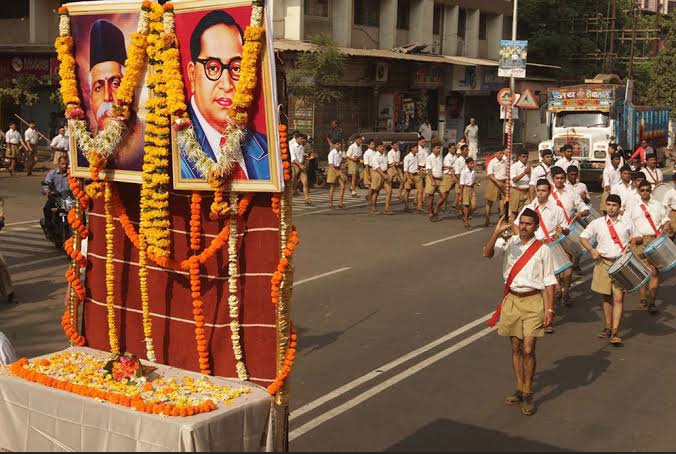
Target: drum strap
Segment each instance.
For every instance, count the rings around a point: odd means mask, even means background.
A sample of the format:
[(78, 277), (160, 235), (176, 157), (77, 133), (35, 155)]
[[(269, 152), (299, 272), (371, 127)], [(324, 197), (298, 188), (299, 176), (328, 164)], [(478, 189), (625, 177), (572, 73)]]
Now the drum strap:
[(536, 207), (534, 211), (535, 211), (538, 216), (539, 221), (539, 225), (542, 230), (544, 235), (545, 235), (545, 239), (544, 242), (547, 243), (551, 242), (552, 240), (549, 233), (548, 229), (547, 229), (542, 216), (540, 212), (539, 207)]
[(523, 254), (517, 260), (514, 264), (507, 278), (501, 300), (491, 318), (488, 322), (488, 326), (492, 327), (496, 324), (500, 317), (502, 302), (508, 293), (513, 281), (518, 274), (543, 245), (543, 241), (535, 240)]
[(655, 233), (656, 236), (660, 236), (660, 234), (652, 218), (645, 205), (645, 204), (641, 203), (640, 206), (644, 214), (650, 225)]
[(557, 204), (562, 210), (567, 223), (569, 226), (571, 223), (571, 219), (563, 205), (559, 197), (558, 192), (555, 188), (553, 192), (552, 190), (552, 195), (554, 198)]
[(626, 248), (622, 244), (611, 220), (607, 218), (607, 223), (610, 234), (612, 239), (620, 248), (622, 252), (623, 254)]

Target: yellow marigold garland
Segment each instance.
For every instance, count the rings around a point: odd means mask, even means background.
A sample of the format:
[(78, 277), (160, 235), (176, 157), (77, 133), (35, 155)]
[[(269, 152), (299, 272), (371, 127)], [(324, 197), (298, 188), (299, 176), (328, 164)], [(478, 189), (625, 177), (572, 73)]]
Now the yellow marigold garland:
[(115, 283), (114, 274), (114, 222), (112, 202), (112, 190), (110, 181), (104, 184), (104, 203), (106, 227), (105, 226), (106, 250), (106, 259), (105, 263), (106, 271), (106, 301), (109, 342), (111, 353), (116, 354), (120, 353), (119, 343), (116, 330), (115, 321), (114, 294), (114, 287)]

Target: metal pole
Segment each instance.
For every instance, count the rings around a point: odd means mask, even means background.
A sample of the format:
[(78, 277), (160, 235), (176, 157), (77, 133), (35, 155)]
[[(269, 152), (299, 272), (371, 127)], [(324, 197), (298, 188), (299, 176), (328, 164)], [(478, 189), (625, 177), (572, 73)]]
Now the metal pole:
[[(507, 151), (506, 156), (507, 166), (506, 173), (507, 179), (505, 187), (505, 207), (504, 211), (505, 215), (505, 219), (509, 219), (509, 203), (511, 187), (511, 177), (510, 177), (512, 157), (513, 129), (513, 104), (515, 96), (515, 78), (510, 76), (510, 97), (511, 101), (506, 115), (507, 127)], [(513, 0), (512, 34), (512, 39), (513, 41), (517, 40), (518, 1), (519, 0)]]

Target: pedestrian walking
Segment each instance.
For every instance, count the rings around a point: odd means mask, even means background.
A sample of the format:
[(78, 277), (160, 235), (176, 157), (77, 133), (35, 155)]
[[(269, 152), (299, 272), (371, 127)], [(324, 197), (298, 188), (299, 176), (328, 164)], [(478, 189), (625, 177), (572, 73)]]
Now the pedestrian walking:
[[(625, 292), (622, 288), (611, 280), (608, 271), (615, 261), (621, 257), (635, 236), (635, 230), (633, 224), (629, 218), (620, 216), (620, 209), (622, 205), (622, 199), (616, 194), (611, 194), (607, 197), (605, 209), (606, 215), (591, 222), (580, 235), (580, 244), (590, 252), (592, 258), (595, 262), (591, 286), (591, 290), (601, 295), (604, 318), (604, 328), (599, 334), (599, 338), (610, 338), (610, 343), (617, 346), (621, 345), (620, 328), (623, 315), (623, 308)], [(595, 248), (591, 245), (593, 241), (597, 242)]]
[[(15, 297), (15, 292), (5, 259), (0, 251), (0, 296), (5, 297), (8, 303), (12, 303), (16, 302)], [(5, 209), (4, 198), (0, 197), (0, 231), (5, 227)]]
[(523, 147), (518, 154), (517, 161), (510, 166), (510, 174), (511, 182), (509, 207), (511, 222), (515, 219), (517, 214), (521, 211), (530, 200), (529, 187), (530, 189), (531, 166), (529, 162), (529, 152)]
[(338, 120), (335, 119), (331, 121), (331, 128), (327, 136), (327, 142), (330, 148), (336, 143), (339, 142), (343, 143), (344, 139), (343, 138), (343, 131)]
[(352, 144), (348, 148), (346, 156), (347, 162), (347, 170), (348, 176), (351, 180), (351, 193), (352, 197), (359, 197), (357, 190), (357, 185), (360, 174), (360, 163), (363, 153), (362, 151), (363, 137), (357, 135), (354, 139)]
[(400, 200), (403, 200), (404, 181), (403, 175), (400, 145), (398, 141), (393, 141), (387, 150), (388, 169), (387, 173), (391, 180), (385, 184), (391, 186), (387, 196), (391, 200), (387, 200), (386, 203), (389, 206), (391, 202), (392, 192), (392, 183), (396, 178), (399, 183), (399, 196)]
[(477, 124), (475, 118), (470, 118), (469, 124), (465, 127), (464, 134), (468, 145), (469, 151), (469, 157), (476, 161), (478, 154), (479, 133), (479, 129)]
[(438, 214), (438, 210), (443, 202), (443, 197), (440, 197), (441, 204), (435, 204), (435, 193), (441, 193), (441, 187), (443, 180), (443, 159), (441, 155), (441, 144), (437, 143), (432, 146), (432, 153), (426, 158), (426, 173), (425, 194), (428, 199), (428, 215), (431, 222), (435, 222), (439, 220)]
[(9, 171), (10, 171), (10, 175), (14, 176), (16, 169), (16, 162), (19, 156), (20, 151), (23, 141), (20, 132), (16, 128), (16, 123), (10, 123), (9, 128), (5, 134), (5, 139), (7, 146), (5, 153), (5, 157), (10, 160)]
[(428, 142), (431, 142), (433, 134), (433, 131), (428, 119), (424, 119), (420, 126), (418, 131), (420, 135), (423, 138)]
[(459, 183), (461, 188), (464, 225), (467, 230), (472, 228), (469, 222), (474, 210), (476, 209), (476, 196), (474, 187), (476, 182), (475, 161), (469, 156), (465, 161), (465, 166), (460, 175)]
[(309, 184), (307, 172), (307, 166), (305, 162), (305, 146), (307, 138), (306, 134), (299, 134), (296, 138), (296, 144), (294, 145), (290, 144), (290, 153), (292, 169), (293, 188), (296, 189), (297, 187), (298, 180), (300, 180), (303, 190), (305, 205), (312, 206), (312, 203), (309, 198)]
[[(371, 208), (369, 214), (374, 215), (381, 214), (377, 209), (377, 201), (380, 191), (384, 186), (385, 181), (389, 178), (387, 174), (387, 158), (385, 155), (385, 147), (381, 141), (374, 142), (376, 149), (375, 154), (371, 156), (369, 163), (370, 169), (370, 175), (371, 181), (369, 189), (371, 198), (370, 203)], [(385, 210), (386, 214), (393, 214), (390, 209), (390, 207), (386, 205)]]
[(339, 139), (333, 143), (333, 147), (328, 156), (327, 177), (327, 183), (329, 184), (328, 205), (329, 208), (334, 208), (333, 201), (336, 181), (340, 185), (339, 202), (338, 207), (345, 210), (344, 200), (344, 196), (346, 184), (346, 178), (342, 171), (342, 143)]
[(32, 170), (37, 159), (36, 155), (38, 142), (40, 137), (37, 131), (35, 122), (31, 121), (28, 128), (24, 131), (24, 140), (26, 148), (24, 161), (27, 173), (27, 177), (32, 175)]
[(504, 215), (504, 203), (506, 199), (507, 165), (503, 150), (498, 150), (488, 164), (487, 169), (487, 174), (488, 180), (486, 184), (485, 195), (485, 227), (490, 226), (490, 218), (493, 205), (496, 201), (498, 204), (498, 209), (500, 218)]
[(505, 405), (520, 406), (522, 414), (529, 416), (537, 412), (537, 407), (533, 400), (533, 382), (536, 366), (536, 338), (544, 336), (544, 329), (552, 324), (554, 312), (553, 305), (554, 287), (556, 283), (553, 261), (549, 250), (534, 234), (539, 228), (539, 216), (533, 209), (528, 208), (522, 211), (518, 219), (518, 234), (505, 239), (503, 235), (508, 233), (513, 226), (501, 218), (484, 248), (483, 255), (488, 258), (494, 257), (496, 251), (503, 257), (503, 276), (505, 283), (501, 302), (489, 324), (498, 324), (498, 334), (510, 338), (513, 370), (516, 388), (515, 392), (504, 399)]
[(57, 165), (61, 157), (64, 156), (68, 157), (69, 144), (68, 140), (65, 135), (65, 128), (62, 127), (58, 129), (58, 133), (52, 140), (50, 144), (51, 149), (54, 153), (53, 158), (53, 164)]
[(403, 194), (404, 206), (404, 211), (409, 212), (409, 195), (412, 190), (416, 190), (416, 194), (414, 198), (416, 208), (419, 213), (422, 210), (420, 202), (420, 195), (423, 190), (423, 184), (419, 173), (418, 160), (418, 148), (417, 144), (413, 144), (410, 149), (409, 153), (405, 157), (403, 162), (404, 178), (404, 190)]

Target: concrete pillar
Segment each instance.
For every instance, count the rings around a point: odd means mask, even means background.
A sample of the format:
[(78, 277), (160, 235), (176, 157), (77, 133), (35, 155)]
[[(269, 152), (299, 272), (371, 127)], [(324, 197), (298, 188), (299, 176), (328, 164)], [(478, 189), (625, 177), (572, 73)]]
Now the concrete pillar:
[(487, 46), (487, 58), (497, 60), (499, 57), (500, 42), (503, 35), (504, 16), (501, 14), (491, 14), (487, 16), (487, 28), (486, 32)]
[(283, 39), (285, 36), (285, 0), (269, 0), (269, 4), (272, 9), (272, 16), (273, 38), (276, 39)]
[(351, 47), (352, 28), (353, 24), (354, 11), (353, 0), (331, 0), (330, 5), (331, 11), (330, 15), (332, 26), (333, 39), (338, 47)]
[(51, 43), (51, 38), (49, 34), (50, 26), (50, 22), (53, 17), (51, 2), (43, 0), (30, 0), (29, 5), (29, 42), (32, 44), (44, 44)]
[(443, 23), (443, 34), (441, 38), (442, 53), (445, 55), (457, 55), (458, 47), (458, 30), (459, 8), (457, 5), (445, 5)]
[(433, 22), (434, 4), (433, 0), (412, 0), (411, 4), (410, 15), (409, 42), (414, 43), (425, 43), (431, 46), (433, 42)]
[(285, 0), (284, 4), (285, 8), (284, 27), (284, 38), (288, 40), (304, 40), (304, 0)]
[(480, 10), (476, 9), (472, 10), (468, 9), (466, 12), (466, 22), (465, 45), (465, 56), (474, 58), (478, 57), (479, 47), (479, 40)]
[(380, 49), (391, 49), (396, 47), (396, 38), (397, 10), (398, 0), (380, 0), (380, 13), (379, 36), (379, 41)]

